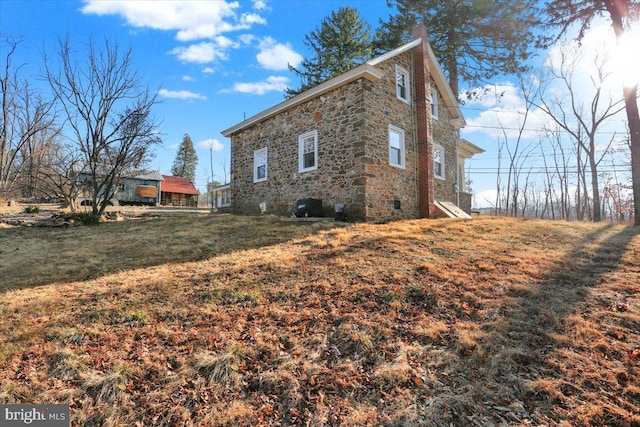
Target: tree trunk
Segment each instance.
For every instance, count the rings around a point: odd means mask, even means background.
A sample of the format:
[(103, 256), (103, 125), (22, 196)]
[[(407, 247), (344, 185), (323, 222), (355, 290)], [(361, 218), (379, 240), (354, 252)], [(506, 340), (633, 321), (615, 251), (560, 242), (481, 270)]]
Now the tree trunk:
[[(638, 84), (636, 83), (630, 87), (624, 86), (623, 91), (625, 106), (630, 132), (631, 158), (632, 180), (634, 203), (634, 226), (640, 226), (640, 115), (636, 98)], [(608, 0), (604, 2), (612, 20), (612, 24), (618, 43), (624, 34), (623, 17), (628, 14), (629, 10), (624, 2), (612, 0)]]
[(589, 159), (591, 171), (591, 181), (593, 200), (592, 199), (593, 207), (593, 222), (602, 222), (602, 210), (600, 197), (599, 186), (597, 171), (597, 165), (592, 154)]
[(631, 158), (632, 182), (634, 205), (634, 226), (640, 226), (640, 116), (636, 96), (638, 86), (637, 84), (631, 87), (624, 87), (624, 96), (630, 134)]

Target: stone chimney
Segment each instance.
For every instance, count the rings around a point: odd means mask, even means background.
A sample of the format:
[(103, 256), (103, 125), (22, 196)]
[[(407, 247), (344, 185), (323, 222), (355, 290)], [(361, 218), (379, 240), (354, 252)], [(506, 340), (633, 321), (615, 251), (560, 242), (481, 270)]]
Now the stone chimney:
[(413, 33), (414, 39), (421, 39), (422, 43), (415, 47), (413, 51), (415, 74), (413, 78), (415, 89), (417, 137), (418, 189), (418, 205), (420, 218), (433, 218), (434, 207), (433, 141), (431, 107), (430, 98), (431, 89), (430, 66), (428, 54), (428, 41), (426, 29), (423, 23), (418, 23), (414, 28)]

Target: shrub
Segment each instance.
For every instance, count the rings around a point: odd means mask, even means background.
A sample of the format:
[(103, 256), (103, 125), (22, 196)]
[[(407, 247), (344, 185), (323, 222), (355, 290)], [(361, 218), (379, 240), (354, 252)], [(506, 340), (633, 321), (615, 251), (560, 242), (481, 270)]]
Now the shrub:
[(29, 213), (27, 214), (35, 213), (39, 213), (40, 211), (39, 207), (35, 206), (28, 206), (24, 208), (24, 213)]
[(101, 219), (101, 215), (94, 215), (93, 213), (89, 212), (79, 212), (75, 214), (75, 219), (85, 225), (94, 225), (99, 223)]

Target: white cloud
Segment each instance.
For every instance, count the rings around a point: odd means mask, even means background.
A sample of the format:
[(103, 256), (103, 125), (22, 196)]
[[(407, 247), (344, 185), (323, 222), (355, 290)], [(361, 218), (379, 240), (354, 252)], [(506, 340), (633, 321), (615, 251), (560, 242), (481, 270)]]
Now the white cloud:
[(241, 34), (238, 38), (239, 41), (245, 45), (251, 45), (256, 38), (256, 36), (255, 35), (246, 33), (247, 34)]
[(282, 92), (286, 90), (288, 86), (289, 80), (287, 77), (279, 76), (269, 76), (266, 81), (260, 82), (238, 83), (234, 84), (232, 89), (223, 90), (222, 93), (232, 93), (232, 92), (263, 95), (269, 92)]
[[(576, 65), (570, 70), (572, 91), (576, 96), (576, 102), (588, 111), (598, 86), (601, 90), (599, 113), (610, 104), (622, 99), (622, 77), (614, 74), (629, 68), (621, 65), (615, 57), (615, 37), (609, 23), (595, 23), (585, 35), (580, 46), (576, 41), (559, 42), (549, 50), (541, 75), (532, 75), (527, 77), (527, 83), (532, 90), (536, 90), (541, 86), (547, 86), (544, 90), (546, 99), (552, 106), (559, 101), (568, 102), (568, 90), (564, 83), (545, 75), (549, 70), (559, 72), (563, 62)], [(516, 138), (526, 118), (526, 124), (522, 137), (526, 139), (542, 137), (545, 129), (555, 129), (556, 127), (551, 118), (541, 109), (532, 106), (527, 114), (525, 100), (519, 87), (511, 83), (504, 83), (476, 88), (475, 92), (484, 94), (480, 98), (469, 101), (462, 108), (467, 118), (467, 124), (462, 134), (484, 134), (495, 139), (502, 139), (506, 136), (511, 139)], [(614, 119), (601, 126), (600, 132), (624, 132), (623, 121)], [(640, 27), (629, 31), (632, 40), (635, 40), (635, 48), (625, 50), (630, 57), (636, 51), (636, 57), (640, 57)], [(598, 58), (604, 62), (604, 74), (611, 73), (601, 82), (594, 64)], [(634, 72), (635, 78), (640, 78), (640, 72)], [(462, 91), (461, 98), (467, 94)], [(480, 113), (474, 110), (482, 109)]]
[(501, 139), (506, 138), (513, 139), (518, 137), (522, 128), (522, 138), (534, 138), (541, 135), (542, 129), (555, 127), (548, 116), (541, 109), (533, 109), (527, 114), (524, 106), (521, 108), (493, 108), (482, 112), (475, 118), (467, 119), (467, 125), (462, 132), (466, 135), (475, 132), (481, 132), (492, 138)]
[(288, 65), (290, 64), (295, 67), (297, 67), (303, 59), (301, 55), (294, 51), (289, 43), (286, 44), (278, 43), (271, 37), (267, 37), (259, 43), (260, 52), (257, 54), (256, 58), (259, 64), (265, 69), (279, 71), (288, 70)]
[(215, 71), (215, 69), (211, 67), (206, 67), (202, 69), (202, 72), (205, 74), (213, 74)]
[(182, 81), (189, 82), (193, 82), (197, 80), (193, 77), (188, 75), (183, 75), (181, 78)]
[(497, 191), (494, 189), (488, 189), (490, 190), (485, 190), (473, 195), (473, 208), (482, 208), (495, 207), (496, 203)]
[(211, 149), (214, 151), (218, 152), (223, 150), (224, 149), (224, 145), (219, 141), (218, 140), (213, 138), (209, 138), (198, 143), (197, 146), (208, 150)]
[[(489, 85), (485, 85), (484, 87), (473, 90), (476, 96), (471, 98), (465, 105), (470, 106), (475, 106), (477, 105), (488, 108), (496, 107), (499, 105), (503, 108), (516, 108), (524, 105), (524, 103), (518, 89), (513, 83), (507, 82), (501, 84)], [(466, 99), (467, 95), (470, 91), (462, 90), (460, 96), (462, 99)]]
[[(532, 107), (527, 115), (525, 101), (519, 88), (513, 84), (508, 82), (503, 84), (487, 85), (474, 91), (483, 95), (468, 102), (465, 106), (474, 109), (481, 106), (483, 110), (475, 117), (466, 119), (467, 125), (463, 131), (464, 135), (475, 132), (483, 133), (493, 138), (504, 138), (506, 133), (507, 138), (517, 138), (520, 129), (524, 126), (524, 131), (522, 135), (525, 139), (540, 136), (540, 130), (550, 125), (548, 116), (542, 111)], [(461, 96), (466, 96), (465, 92)]]
[[(247, 29), (256, 24), (265, 24), (266, 20), (256, 13), (243, 14), (238, 18), (239, 1), (176, 1), (170, 0), (153, 2), (134, 0), (127, 1), (117, 0), (84, 0), (84, 6), (80, 9), (85, 14), (108, 15), (118, 15), (125, 19), (128, 24), (135, 27), (169, 31), (176, 31), (176, 38), (181, 41), (189, 41), (212, 38), (224, 33), (241, 29)], [(254, 5), (254, 10), (258, 10)]]
[(214, 62), (216, 60), (224, 60), (228, 58), (227, 49), (238, 46), (232, 41), (224, 36), (220, 36), (215, 38), (212, 42), (203, 42), (191, 45), (187, 47), (177, 47), (169, 52), (174, 55), (180, 60), (184, 62), (205, 64), (206, 63)]
[(241, 16), (240, 23), (240, 27), (237, 29), (249, 29), (254, 24), (260, 24), (264, 25), (268, 22), (264, 18), (257, 14), (253, 13), (246, 13)]
[(203, 100), (203, 101), (207, 99), (205, 96), (192, 92), (184, 90), (176, 91), (172, 91), (165, 89), (160, 89), (157, 94), (166, 98), (188, 100)]
[(592, 81), (598, 81), (598, 73), (594, 63), (603, 63), (603, 72), (611, 74), (602, 86), (605, 90), (621, 93), (620, 82), (636, 84), (640, 81), (640, 26), (635, 26), (627, 30), (619, 45), (609, 22), (604, 21), (596, 24), (586, 33), (580, 44), (574, 40), (558, 43), (550, 49), (545, 65), (556, 71), (560, 70), (564, 59), (565, 63), (575, 63), (574, 77), (578, 82), (586, 87), (593, 86)]
[(256, 10), (264, 10), (268, 9), (268, 7), (266, 1), (262, 0), (253, 0), (253, 8)]

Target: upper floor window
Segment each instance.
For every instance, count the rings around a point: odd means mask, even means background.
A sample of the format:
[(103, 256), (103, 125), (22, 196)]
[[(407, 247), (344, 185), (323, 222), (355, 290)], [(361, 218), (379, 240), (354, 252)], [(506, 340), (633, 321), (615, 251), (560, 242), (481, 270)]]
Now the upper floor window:
[(299, 172), (305, 172), (317, 169), (318, 165), (318, 138), (317, 131), (312, 131), (299, 136)]
[(396, 92), (397, 98), (405, 102), (410, 103), (410, 84), (409, 75), (408, 71), (399, 66), (396, 65)]
[(254, 182), (261, 182), (267, 180), (267, 147), (254, 151)]
[(389, 125), (389, 164), (396, 167), (405, 168), (405, 133), (403, 130), (392, 125)]
[(431, 87), (430, 97), (431, 111), (432, 118), (437, 120), (438, 118), (438, 93), (436, 88), (435, 87)]
[(434, 177), (441, 179), (445, 179), (445, 152), (443, 147), (439, 145), (434, 145)]

